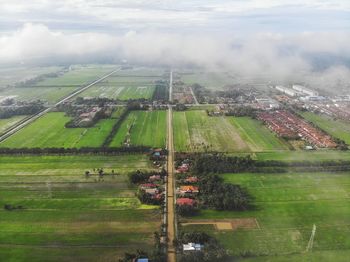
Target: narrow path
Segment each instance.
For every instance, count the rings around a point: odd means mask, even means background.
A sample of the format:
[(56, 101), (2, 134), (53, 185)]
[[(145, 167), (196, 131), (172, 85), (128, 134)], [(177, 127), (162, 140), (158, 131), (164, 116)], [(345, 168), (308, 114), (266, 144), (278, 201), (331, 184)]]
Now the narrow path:
[(196, 105), (199, 105), (199, 103), (195, 95), (191, 86), (189, 88), (193, 97), (194, 101)]
[[(176, 262), (176, 251), (173, 242), (176, 236), (176, 226), (175, 209), (174, 180), (174, 155), (173, 132), (173, 120), (172, 107), (173, 106), (169, 105), (168, 113), (167, 130), (167, 147), (168, 151), (167, 168), (168, 173), (167, 180), (167, 224), (167, 262)], [(172, 98), (172, 70), (170, 76), (169, 97), (170, 102)]]
[(172, 102), (173, 96), (172, 98), (173, 88), (173, 72), (171, 69), (170, 73), (169, 88), (169, 102)]

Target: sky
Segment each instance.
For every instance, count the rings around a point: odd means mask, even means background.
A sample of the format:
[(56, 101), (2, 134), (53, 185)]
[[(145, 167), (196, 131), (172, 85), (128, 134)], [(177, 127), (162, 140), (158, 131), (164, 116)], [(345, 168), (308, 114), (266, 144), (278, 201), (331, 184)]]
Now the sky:
[(350, 0), (185, 0), (33, 0), (0, 0), (0, 63), (28, 63), (47, 60), (71, 63), (84, 61), (89, 62), (109, 61), (116, 62), (122, 59), (134, 62), (149, 63), (155, 64), (159, 63), (171, 66), (190, 65), (230, 70), (243, 76), (251, 76), (264, 74), (271, 75), (276, 81), (288, 79), (298, 74), (314, 74), (332, 75), (331, 81), (340, 77), (342, 81), (346, 81), (350, 62)]

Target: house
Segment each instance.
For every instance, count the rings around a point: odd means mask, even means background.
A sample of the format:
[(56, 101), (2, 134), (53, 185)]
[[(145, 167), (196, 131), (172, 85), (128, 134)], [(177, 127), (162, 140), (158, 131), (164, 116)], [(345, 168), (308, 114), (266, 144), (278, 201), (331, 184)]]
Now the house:
[(187, 244), (183, 244), (183, 251), (201, 251), (203, 247), (203, 245), (195, 243), (189, 243)]
[(135, 261), (137, 262), (149, 262), (149, 259), (147, 258), (140, 258)]
[(176, 204), (180, 206), (187, 205), (192, 206), (197, 202), (193, 199), (187, 198), (179, 198), (176, 200)]
[(192, 177), (187, 177), (185, 180), (185, 182), (190, 183), (196, 183), (200, 180), (195, 176), (190, 176)]
[(185, 173), (189, 171), (189, 166), (190, 168), (189, 164), (184, 163), (176, 169), (176, 173)]
[(199, 188), (197, 186), (187, 185), (186, 186), (182, 186), (179, 188), (179, 192), (183, 194), (186, 193), (197, 193), (199, 192)]
[(153, 175), (151, 176), (150, 176), (148, 180), (150, 181), (148, 182), (152, 182), (161, 180), (161, 176), (159, 175)]
[(159, 192), (160, 191), (156, 188), (148, 188), (144, 189), (144, 192), (151, 195), (157, 195)]
[(144, 190), (147, 189), (153, 188), (157, 188), (157, 185), (152, 183), (147, 183), (143, 184), (139, 184), (141, 185), (139, 187)]

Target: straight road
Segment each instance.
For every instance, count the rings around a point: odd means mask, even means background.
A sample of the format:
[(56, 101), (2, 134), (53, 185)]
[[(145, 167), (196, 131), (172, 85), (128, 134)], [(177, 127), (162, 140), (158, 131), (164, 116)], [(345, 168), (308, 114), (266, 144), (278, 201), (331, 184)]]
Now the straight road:
[(172, 102), (173, 98), (172, 96), (173, 90), (173, 72), (171, 69), (170, 73), (169, 88), (169, 102)]
[[(176, 251), (173, 243), (176, 236), (175, 203), (175, 197), (174, 190), (175, 192), (174, 163), (174, 153), (173, 134), (173, 130), (172, 105), (169, 104), (168, 112), (167, 125), (167, 147), (168, 151), (167, 166), (167, 170), (168, 174), (167, 179), (167, 214), (166, 212), (167, 220), (167, 262), (176, 262)], [(170, 71), (169, 88), (169, 101), (172, 102), (172, 71)]]
[(199, 105), (199, 103), (195, 95), (191, 86), (189, 87), (195, 103), (197, 105)]
[(175, 185), (174, 180), (174, 159), (173, 136), (172, 113), (172, 108), (170, 104), (168, 111), (168, 150), (167, 169), (168, 173), (167, 180), (167, 235), (168, 257), (167, 262), (176, 262), (176, 257), (175, 248), (173, 244), (176, 235), (175, 232), (175, 200), (174, 189)]
[(52, 109), (77, 95), (81, 93), (92, 86), (102, 81), (116, 72), (120, 70), (120, 68), (117, 69), (107, 74), (87, 85), (82, 87), (75, 91), (71, 94), (65, 97), (55, 104), (44, 110), (28, 118), (24, 121), (18, 125), (14, 126), (14, 127), (9, 129), (4, 133), (0, 136), (0, 142), (5, 140), (26, 126), (42, 116), (47, 113)]

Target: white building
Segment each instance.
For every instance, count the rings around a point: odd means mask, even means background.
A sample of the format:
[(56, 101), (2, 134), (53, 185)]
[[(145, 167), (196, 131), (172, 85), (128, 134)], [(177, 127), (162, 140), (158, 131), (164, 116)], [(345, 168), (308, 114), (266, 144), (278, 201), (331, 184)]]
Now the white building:
[(285, 94), (290, 96), (295, 97), (299, 95), (300, 95), (300, 93), (290, 88), (284, 86), (278, 85), (274, 88), (277, 88), (275, 89)]
[(187, 243), (189, 244), (183, 244), (183, 251), (199, 251), (204, 247), (200, 244), (192, 243)]
[(306, 86), (298, 85), (293, 85), (292, 88), (297, 91), (309, 96), (318, 96), (319, 94), (318, 92), (305, 87)]

